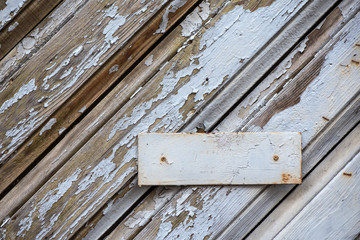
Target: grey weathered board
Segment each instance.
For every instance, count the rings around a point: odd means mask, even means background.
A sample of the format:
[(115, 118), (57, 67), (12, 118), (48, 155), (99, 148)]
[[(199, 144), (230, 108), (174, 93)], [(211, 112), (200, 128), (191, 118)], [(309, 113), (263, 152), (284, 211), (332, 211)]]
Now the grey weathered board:
[[(308, 238), (358, 239), (360, 220), (358, 198), (359, 169), (360, 73), (360, 5), (358, 0), (169, 0), (162, 1), (141, 0), (8, 0), (0, 2), (0, 143), (0, 239), (222, 239), (248, 239), (298, 238), (308, 233)], [(302, 132), (302, 185), (240, 186), (180, 186), (139, 187), (137, 183), (137, 135), (142, 132), (196, 132), (198, 128), (206, 132)]]
[(191, 134), (171, 133), (143, 133), (138, 135), (138, 185), (213, 185), (268, 184), (301, 184), (301, 134), (297, 132), (268, 133), (260, 132), (246, 133)]

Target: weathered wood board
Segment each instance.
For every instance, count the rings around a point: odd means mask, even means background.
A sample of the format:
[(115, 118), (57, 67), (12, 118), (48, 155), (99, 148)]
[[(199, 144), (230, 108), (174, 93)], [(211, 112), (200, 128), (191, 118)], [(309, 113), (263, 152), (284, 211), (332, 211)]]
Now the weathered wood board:
[(269, 133), (254, 132), (250, 133), (237, 133), (198, 134), (154, 133), (143, 133), (138, 135), (138, 185), (229, 185), (252, 184), (301, 184), (301, 134), (297, 132)]
[[(358, 238), (360, 217), (357, 201), (358, 196), (360, 97), (359, 67), (360, 61), (359, 0), (167, 0), (161, 1), (139, 0), (5, 0), (0, 3), (0, 239), (227, 239), (296, 239), (308, 233), (308, 238)], [(138, 186), (137, 164), (137, 135), (142, 132), (197, 132), (206, 132), (301, 132), (301, 175), (303, 179), (301, 185), (290, 184), (226, 186)], [(216, 170), (225, 169), (237, 173), (229, 161)], [(175, 167), (168, 155), (162, 167)], [(190, 153), (183, 151), (182, 156)]]

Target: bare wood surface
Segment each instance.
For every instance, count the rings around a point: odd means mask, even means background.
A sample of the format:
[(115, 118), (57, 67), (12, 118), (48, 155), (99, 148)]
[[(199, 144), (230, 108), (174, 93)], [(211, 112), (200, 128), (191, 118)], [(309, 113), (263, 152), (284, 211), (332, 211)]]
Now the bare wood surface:
[[(298, 129), (303, 127), (304, 140), (303, 147), (309, 145), (328, 123), (321, 117), (326, 116), (331, 119), (338, 115), (347, 104), (353, 100), (353, 96), (357, 96), (360, 88), (356, 77), (358, 69), (356, 64), (350, 65), (346, 80), (340, 87), (337, 80), (344, 70), (340, 64), (351, 63), (354, 52), (358, 50), (356, 45), (359, 33), (356, 24), (356, 17), (337, 37), (332, 44), (327, 45), (323, 51), (323, 55), (319, 54), (312, 63), (278, 93), (256, 117), (249, 125), (248, 131), (256, 129), (265, 131), (274, 130), (282, 131), (290, 129)], [(237, 235), (228, 237), (240, 238), (250, 230), (256, 215), (256, 211), (259, 207), (249, 209), (245, 202), (254, 203), (254, 199), (268, 200), (269, 192), (264, 192), (264, 187), (254, 187), (246, 191), (242, 188), (222, 187), (224, 188), (212, 188), (213, 195), (208, 187), (195, 189), (193, 193), (181, 192), (161, 210), (137, 237), (140, 238), (144, 236), (176, 237), (183, 228), (189, 227), (187, 234), (200, 237), (210, 236), (214, 238), (237, 216), (239, 220), (236, 228), (232, 228)], [(261, 129), (254, 125), (258, 119), (262, 119), (269, 113), (275, 113), (269, 109), (275, 105), (271, 103), (287, 95), (296, 98), (298, 93), (306, 101), (295, 104), (293, 108), (279, 112), (278, 117), (272, 118), (273, 122), (269, 122)], [(312, 84), (308, 85), (306, 93), (315, 92), (321, 96), (321, 82), (326, 80), (327, 88), (322, 91), (331, 91), (330, 97), (321, 97), (322, 101), (314, 101), (307, 95), (302, 94), (301, 88), (294, 88), (298, 81), (304, 81), (312, 79)], [(186, 206), (192, 202), (201, 202), (207, 203), (200, 207), (196, 205), (196, 209), (186, 210)], [(340, 101), (332, 103), (330, 109), (321, 107), (315, 104), (327, 104), (326, 100), (338, 99)], [(176, 212), (174, 206), (183, 207), (185, 210), (183, 214), (175, 220)], [(300, 118), (290, 120), (291, 116), (295, 116), (300, 109), (312, 114), (302, 114)], [(311, 78), (317, 72), (313, 67), (321, 69), (326, 68), (319, 75)], [(179, 205), (175, 204), (182, 195), (186, 200)], [(208, 221), (209, 217), (216, 219), (213, 226)], [(327, 61), (331, 61), (331, 65), (320, 60), (326, 56)], [(280, 125), (276, 122), (282, 119), (289, 119)], [(235, 205), (240, 202), (244, 203), (244, 207)], [(236, 215), (244, 209), (246, 209), (241, 216)], [(304, 162), (311, 161), (304, 156)], [(348, 43), (347, 47), (343, 46), (343, 42)], [(230, 192), (226, 197), (226, 188)], [(314, 61), (320, 61), (320, 64), (315, 64)], [(315, 106), (316, 112), (310, 109)], [(275, 189), (270, 192), (275, 195)], [(338, 94), (337, 98), (331, 94)], [(305, 102), (311, 100), (311, 104)], [(304, 169), (304, 175), (308, 169)], [(262, 214), (265, 209), (261, 209)]]
[(62, 1), (60, 0), (41, 0), (39, 1), (26, 1), (30, 2), (18, 15), (17, 13), (8, 24), (9, 28), (2, 28), (0, 31), (0, 60), (30, 31), (48, 14)]
[[(0, 202), (5, 207), (0, 209), (0, 219), (12, 214), (36, 191), (82, 146), (95, 132), (101, 128), (103, 124), (131, 98), (161, 67), (165, 63), (184, 45), (188, 37), (182, 36), (182, 27), (179, 26), (162, 42), (153, 50), (149, 54), (149, 56), (139, 63), (132, 72), (123, 79), (78, 125), (71, 131), (41, 160), (39, 164), (22, 179)], [(116, 59), (108, 64), (110, 69), (107, 71), (105, 77), (113, 80), (117, 78), (121, 70), (121, 66), (115, 71), (108, 74), (111, 68), (118, 65), (117, 58), (113, 58)], [(178, 12), (169, 16), (167, 29), (172, 25), (182, 12)], [(213, 1), (209, 7), (213, 11), (219, 8), (223, 1)], [(63, 129), (57, 129), (52, 127), (56, 135)], [(26, 159), (31, 159), (32, 155), (26, 155)], [(152, 60), (151, 64), (147, 63), (150, 56)], [(211, 14), (203, 20), (204, 21), (212, 15)], [(195, 32), (200, 26), (193, 29)], [(103, 81), (105, 78), (98, 78)], [(118, 54), (120, 59), (122, 54)], [(48, 137), (44, 140), (48, 141)], [(24, 155), (17, 155), (21, 157)], [(180, 8), (179, 10), (185, 10)]]
[[(162, 20), (160, 12), (159, 15), (151, 21), (147, 23), (147, 27), (143, 29), (132, 38), (120, 52), (119, 52), (99, 71), (94, 75), (72, 96), (70, 100), (64, 103), (54, 114), (49, 117), (51, 128), (47, 127), (46, 124), (33, 133), (33, 136), (27, 140), (11, 159), (1, 168), (3, 172), (12, 172), (11, 177), (2, 183), (2, 190), (6, 188), (28, 166), (42, 154), (45, 149), (50, 146), (52, 142), (56, 140), (63, 131), (75, 121), (83, 112), (88, 107), (113, 83), (115, 82), (117, 78), (126, 72), (142, 55), (148, 49), (158, 40), (161, 34), (152, 34), (155, 32)], [(190, 1), (178, 11), (171, 14), (164, 31), (168, 29), (181, 17), (183, 13), (193, 5), (196, 1)], [(45, 127), (46, 131), (43, 136), (42, 129)], [(162, 14), (166, 13), (165, 9)]]
[[(110, 195), (118, 190), (121, 186), (122, 182), (126, 181), (131, 176), (134, 171), (133, 167), (134, 161), (130, 159), (133, 159), (131, 152), (135, 150), (133, 146), (134, 143), (131, 137), (134, 132), (141, 131), (147, 124), (153, 130), (162, 128), (155, 125), (151, 127), (154, 122), (149, 122), (144, 125), (140, 124), (127, 134), (122, 133), (121, 129), (113, 131), (114, 124), (125, 121), (125, 125), (116, 125), (124, 127), (128, 124), (133, 125), (132, 121), (128, 121), (127, 115), (123, 115), (123, 117), (117, 118), (127, 111), (121, 109), (109, 122), (106, 128), (102, 128), (101, 133), (97, 134), (78, 152), (74, 156), (52, 179), (56, 179), (56, 176), (62, 176), (64, 180), (49, 182), (43, 186), (43, 187), (35, 196), (43, 195), (35, 201), (39, 201), (39, 208), (42, 204), (41, 200), (43, 197), (47, 198), (45, 193), (52, 189), (51, 185), (57, 186), (67, 179), (72, 183), (71, 179), (80, 184), (78, 187), (76, 183), (66, 191), (66, 193), (61, 198), (62, 206), (68, 210), (55, 214), (60, 214), (63, 220), (61, 226), (55, 226), (61, 224), (57, 222), (51, 227), (59, 229), (54, 234), (61, 232), (64, 236), (69, 233), (72, 229), (76, 229), (76, 225), (80, 220), (83, 221), (90, 215), (89, 213), (93, 211), (94, 207), (97, 207), (104, 202), (107, 198), (106, 196)], [(146, 92), (140, 91), (127, 105), (136, 103), (135, 107), (141, 100), (142, 103), (149, 104), (155, 103), (153, 107), (165, 106), (172, 107), (174, 106), (169, 105), (169, 101), (174, 101), (169, 97), (165, 98), (166, 101), (160, 104), (157, 103), (158, 100), (161, 100), (168, 94), (167, 91), (173, 88), (171, 86), (160, 84), (163, 79), (165, 73), (172, 67), (171, 64), (167, 64), (160, 72), (160, 77), (155, 78), (160, 82), (154, 81), (149, 87), (149, 85), (144, 89), (152, 89), (151, 91), (152, 95)], [(203, 85), (204, 78), (200, 76), (200, 78), (188, 78), (182, 79), (181, 84), (176, 87), (175, 94), (186, 90), (190, 95), (194, 90), (187, 88), (195, 83), (200, 87), (205, 85)], [(199, 105), (205, 101), (209, 94), (213, 89), (211, 88), (217, 88), (219, 83), (210, 79), (203, 92), (199, 93), (199, 95), (203, 94), (207, 97), (203, 99), (202, 98), (196, 103)], [(101, 160), (113, 162), (116, 165), (110, 164), (106, 164), (106, 166), (110, 166), (109, 171), (102, 171), (99, 176), (95, 171), (103, 164)], [(210, 41), (203, 44), (209, 44), (208, 48), (201, 50), (207, 52), (203, 53), (204, 57), (208, 55), (204, 54), (215, 50), (217, 45), (221, 43), (221, 39), (217, 44), (212, 44)], [(113, 146), (101, 157), (103, 153), (99, 149), (95, 152), (93, 146), (103, 146), (105, 141), (108, 146)], [(184, 59), (182, 55), (178, 54), (173, 61), (182, 64), (176, 68), (181, 68), (181, 66), (185, 66), (189, 63), (186, 61), (180, 62), (179, 59)], [(35, 198), (34, 196), (18, 213), (21, 215), (25, 213), (24, 208), (30, 209)], [(148, 115), (148, 117), (143, 118), (141, 122), (147, 122), (149, 117), (157, 119), (158, 110), (154, 110), (155, 115)], [(135, 108), (131, 107), (131, 112), (133, 112), (133, 120), (138, 119), (136, 113), (142, 108)], [(33, 222), (31, 231), (40, 231), (40, 229), (35, 226), (41, 222)], [(184, 96), (182, 93), (179, 104), (180, 107), (185, 101)], [(89, 202), (89, 197), (85, 196), (90, 196), (98, 200), (95, 202)], [(69, 203), (74, 201), (78, 203), (81, 207), (76, 207)], [(186, 47), (183, 52), (189, 52), (195, 48)], [(206, 66), (210, 67), (217, 61), (214, 59)], [(46, 218), (51, 217), (51, 208), (50, 212), (46, 211)], [(102, 182), (93, 181), (100, 177), (105, 181), (101, 183)], [(176, 77), (175, 79), (188, 74), (185, 72)], [(126, 160), (119, 164), (123, 156), (126, 156)], [(223, 69), (227, 73), (224, 73), (224, 77), (229, 74), (229, 70)], [(266, 39), (260, 39), (260, 44), (266, 42)], [(159, 94), (157, 98), (152, 99), (153, 94)], [(300, 8), (300, 5), (293, 5), (295, 6), (290, 5), (290, 7)], [(85, 169), (80, 171), (76, 169), (73, 173), (75, 165), (79, 169)], [(120, 141), (115, 139), (119, 139), (122, 134), (124, 140)], [(68, 178), (63, 177), (65, 172), (68, 172)], [(16, 221), (21, 221), (21, 217), (19, 215)], [(146, 111), (148, 105), (142, 105)], [(284, 23), (281, 18), (276, 21)], [(178, 120), (182, 119), (182, 114), (180, 114)], [(240, 63), (233, 57), (232, 60), (236, 60), (236, 64)], [(96, 162), (90, 163), (89, 159)], [(159, 88), (159, 86), (163, 86), (163, 90)], [(90, 173), (86, 178), (86, 172)], [(163, 110), (167, 112), (167, 108), (164, 108)], [(91, 172), (94, 167), (95, 169), (92, 174)], [(172, 74), (173, 70), (167, 73)], [(169, 126), (171, 129), (176, 126)], [(87, 181), (90, 181), (90, 185), (88, 185)], [(92, 191), (89, 195), (87, 191)], [(56, 206), (60, 206), (59, 201)], [(224, 56), (228, 55), (225, 51)], [(231, 63), (228, 67), (232, 68)], [(193, 45), (196, 42), (194, 38)], [(230, 73), (236, 70), (234, 68)], [(154, 91), (154, 89), (159, 89), (158, 91)], [(110, 183), (113, 181), (112, 185), (106, 183)], [(39, 213), (35, 212), (33, 213), (36, 215)], [(295, 14), (294, 10), (291, 14)], [(272, 30), (276, 33), (276, 29)], [(203, 61), (200, 57), (199, 61)], [(220, 77), (219, 81), (223, 81)], [(187, 84), (183, 84), (190, 80)], [(118, 148), (123, 145), (125, 147)], [(12, 226), (16, 226), (16, 224), (12, 224)], [(150, 102), (147, 102), (149, 97)], [(70, 220), (71, 218), (71, 223), (67, 221)], [(128, 151), (131, 153), (126, 154)], [(199, 72), (206, 71), (206, 67), (205, 70)], [(117, 151), (117, 154), (113, 156)], [(284, 15), (283, 17), (287, 19)], [(155, 85), (156, 87), (151, 87)]]

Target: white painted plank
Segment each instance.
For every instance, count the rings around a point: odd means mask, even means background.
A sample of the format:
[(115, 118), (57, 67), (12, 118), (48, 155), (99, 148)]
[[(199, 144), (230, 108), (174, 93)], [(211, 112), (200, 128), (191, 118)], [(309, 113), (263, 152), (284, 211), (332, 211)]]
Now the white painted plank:
[(275, 239), (357, 239), (360, 227), (360, 177), (360, 153), (358, 153), (334, 178), (286, 227)]
[(265, 239), (272, 239), (312, 200), (337, 174), (356, 154), (360, 152), (360, 145), (358, 140), (360, 133), (360, 124), (358, 124), (356, 128), (343, 140), (341, 142), (303, 181), (301, 185), (296, 188), (284, 201), (272, 211), (270, 215), (257, 227), (254, 230), (247, 238), (248, 240)]
[[(270, 131), (269, 127), (279, 130), (297, 129), (301, 123), (308, 137), (302, 140), (303, 146), (307, 149), (318, 140), (318, 136), (339, 116), (347, 105), (351, 105), (351, 99), (358, 95), (360, 87), (357, 75), (359, 68), (354, 66), (349, 56), (354, 56), (354, 51), (356, 47), (354, 40), (360, 37), (355, 37), (357, 31), (356, 22), (358, 18), (349, 22), (337, 36), (333, 37), (333, 41), (326, 46), (318, 54), (310, 66), (320, 57), (328, 60), (319, 65), (320, 72), (306, 88), (305, 93), (296, 93), (296, 87), (289, 88), (294, 84), (298, 87), (302, 85), (301, 80), (306, 79), (306, 72), (313, 70), (308, 67), (289, 83), (282, 88), (273, 99), (283, 96), (288, 98), (300, 95), (301, 101), (294, 105), (297, 109), (293, 108), (283, 116), (283, 125), (275, 124), (270, 121), (265, 126), (264, 130)], [(188, 229), (185, 236), (198, 238), (208, 237), (219, 240), (218, 236), (236, 217), (238, 221), (223, 239), (242, 239), (272, 207), (262, 205), (269, 201), (274, 201), (271, 195), (276, 195), (282, 188), (292, 189), (288, 186), (276, 186), (269, 191), (261, 187), (253, 186), (247, 189), (226, 187), (216, 188), (197, 188), (186, 201), (181, 202), (179, 208), (206, 198), (206, 204), (201, 205), (185, 217), (172, 221), (176, 215), (175, 198), (155, 216), (151, 222), (138, 234), (137, 239), (141, 239), (145, 236), (164, 236), (175, 239), (178, 234), (183, 234), (183, 229)], [(307, 114), (303, 114), (295, 121), (292, 117), (298, 109), (307, 110)], [(252, 131), (259, 128), (251, 123), (245, 126)], [(238, 120), (234, 120), (228, 123), (232, 125), (233, 129), (237, 129)], [(321, 159), (307, 158), (307, 162), (315, 164)], [(318, 124), (321, 120), (328, 122), (323, 116), (331, 121), (327, 124)], [(320, 147), (313, 152), (322, 152), (325, 147)], [(180, 197), (186, 193), (182, 191), (174, 197)], [(348, 69), (344, 69), (340, 64), (348, 64)], [(260, 112), (256, 117), (261, 117), (266, 110)], [(240, 206), (244, 201), (248, 201), (244, 208)], [(261, 199), (262, 204), (251, 204)], [(337, 138), (338, 132), (334, 131), (333, 138)], [(277, 204), (282, 198), (276, 200), (272, 206)], [(315, 93), (312, 97), (308, 97), (308, 93)], [(326, 94), (331, 86), (333, 91)], [(317, 127), (311, 131), (306, 128)], [(308, 173), (309, 169), (305, 169), (303, 173)], [(341, 42), (338, 37), (342, 35)], [(344, 70), (344, 76), (340, 76)]]
[(239, 133), (195, 134), (169, 133), (143, 133), (138, 135), (138, 159), (139, 185), (213, 185), (224, 184), (228, 185), (249, 184), (301, 184), (301, 134), (297, 132), (269, 133), (260, 132), (248, 133)]

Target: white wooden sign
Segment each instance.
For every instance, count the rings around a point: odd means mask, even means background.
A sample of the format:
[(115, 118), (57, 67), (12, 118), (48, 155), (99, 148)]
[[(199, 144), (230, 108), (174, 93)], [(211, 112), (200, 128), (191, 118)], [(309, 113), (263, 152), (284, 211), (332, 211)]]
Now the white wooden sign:
[(301, 184), (301, 134), (297, 132), (268, 133), (264, 132), (244, 133), (193, 134), (171, 133), (141, 133), (138, 137), (138, 185), (229, 185), (252, 184)]

